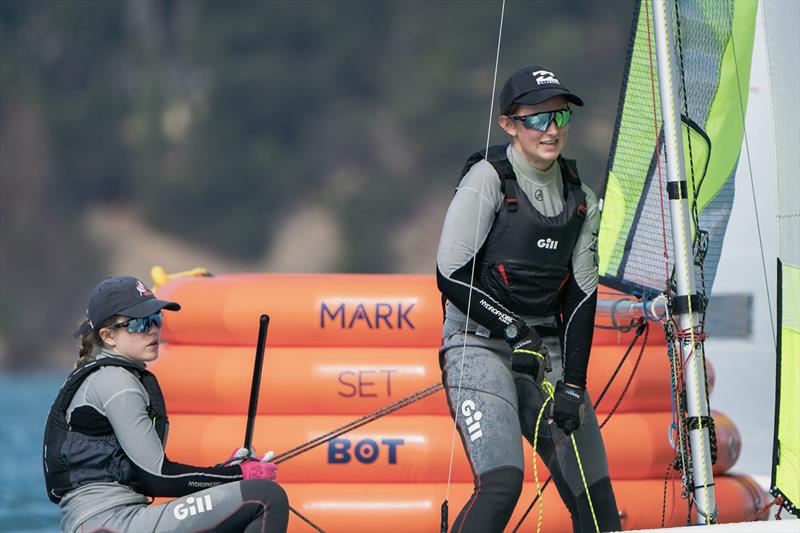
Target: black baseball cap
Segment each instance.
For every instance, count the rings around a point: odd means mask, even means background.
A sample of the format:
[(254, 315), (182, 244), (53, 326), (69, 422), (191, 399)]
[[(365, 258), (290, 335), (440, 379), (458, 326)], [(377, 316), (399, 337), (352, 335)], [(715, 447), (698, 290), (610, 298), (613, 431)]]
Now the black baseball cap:
[(564, 86), (554, 72), (540, 65), (525, 65), (514, 72), (505, 83), (500, 93), (499, 100), (501, 114), (505, 114), (514, 103), (521, 104), (535, 105), (557, 96), (564, 96), (569, 101), (578, 106), (583, 106), (583, 101)]
[(128, 276), (114, 276), (104, 280), (91, 291), (89, 298), (87, 311), (88, 325), (84, 325), (75, 333), (76, 337), (95, 328), (111, 317), (118, 315), (130, 318), (142, 318), (158, 312), (163, 309), (174, 311), (180, 310), (180, 305), (174, 302), (157, 299), (151, 290), (141, 281), (134, 277)]

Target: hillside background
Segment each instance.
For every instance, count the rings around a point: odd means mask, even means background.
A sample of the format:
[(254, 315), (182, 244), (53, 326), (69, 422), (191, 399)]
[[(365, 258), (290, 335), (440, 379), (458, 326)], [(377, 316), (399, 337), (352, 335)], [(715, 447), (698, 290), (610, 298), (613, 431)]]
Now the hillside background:
[[(158, 264), (173, 272), (203, 265), (213, 272), (432, 272), (440, 226), (464, 159), (485, 144), (501, 3), (494, 1), (145, 1), (72, 0), (67, 2), (1, 0), (0, 15), (0, 371), (72, 366), (76, 351), (71, 333), (82, 318), (89, 289), (107, 274), (132, 274), (149, 282), (149, 267)], [(633, 7), (631, 1), (508, 1), (499, 64), (499, 84), (520, 64), (535, 62), (548, 66), (588, 104), (576, 114), (566, 155), (577, 158), (584, 180), (599, 191), (603, 186)], [(495, 125), (491, 141), (504, 141)]]

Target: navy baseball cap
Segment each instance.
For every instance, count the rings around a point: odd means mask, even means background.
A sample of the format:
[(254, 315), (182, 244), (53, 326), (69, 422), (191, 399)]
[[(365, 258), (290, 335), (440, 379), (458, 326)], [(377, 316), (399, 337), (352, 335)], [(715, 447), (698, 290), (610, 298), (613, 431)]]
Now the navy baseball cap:
[(95, 328), (111, 317), (118, 315), (130, 318), (142, 318), (158, 312), (163, 309), (174, 311), (180, 310), (180, 305), (174, 302), (157, 299), (151, 290), (141, 281), (134, 277), (128, 276), (114, 276), (104, 280), (95, 287), (90, 293), (87, 310), (88, 326), (83, 326), (75, 333), (76, 337)]
[(578, 106), (583, 106), (583, 101), (563, 85), (554, 72), (540, 65), (526, 65), (516, 70), (505, 83), (500, 93), (499, 100), (501, 114), (505, 114), (513, 104), (522, 104), (535, 105), (557, 96), (564, 96), (572, 103)]

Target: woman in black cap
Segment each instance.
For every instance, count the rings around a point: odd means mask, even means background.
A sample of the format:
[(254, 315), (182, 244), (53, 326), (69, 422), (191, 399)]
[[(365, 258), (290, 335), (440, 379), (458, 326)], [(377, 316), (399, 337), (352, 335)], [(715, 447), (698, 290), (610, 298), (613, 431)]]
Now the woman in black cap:
[[(288, 520), (288, 502), (285, 492), (274, 480), (276, 476), (276, 465), (257, 459), (245, 450), (237, 450), (225, 464), (209, 467), (197, 467), (169, 461), (164, 452), (168, 423), (164, 399), (155, 376), (147, 370), (146, 363), (158, 358), (161, 310), (179, 311), (178, 303), (158, 300), (142, 282), (132, 277), (111, 277), (98, 284), (90, 295), (86, 320), (76, 334), (81, 336), (81, 348), (77, 365), (62, 387), (49, 413), (44, 434), (44, 471), (48, 496), (61, 510), (61, 529), (66, 532), (117, 531), (183, 532), (202, 531), (235, 532), (285, 532)], [(171, 502), (153, 506), (151, 497), (177, 497)]]
[(560, 156), (567, 142), (573, 106), (583, 106), (583, 101), (567, 89), (551, 69), (531, 64), (514, 71), (501, 90), (499, 124), (512, 140), (508, 145), (493, 146), (468, 158), (459, 185), (447, 212), (437, 255), (437, 282), (447, 302), (440, 361), (449, 403), (475, 477), (474, 493), (456, 519), (453, 532), (502, 532), (515, 508), (523, 483), (523, 453), (521, 435), (534, 444), (537, 414), (554, 384), (554, 404), (538, 428), (537, 451), (548, 466), (560, 495), (571, 514), (574, 531), (595, 531), (595, 523), (569, 436), (576, 439), (598, 527), (604, 531), (621, 529), (601, 434), (586, 388), (586, 373), (592, 339), (598, 280), (596, 252), (599, 215), (596, 195), (579, 180), (574, 162)]

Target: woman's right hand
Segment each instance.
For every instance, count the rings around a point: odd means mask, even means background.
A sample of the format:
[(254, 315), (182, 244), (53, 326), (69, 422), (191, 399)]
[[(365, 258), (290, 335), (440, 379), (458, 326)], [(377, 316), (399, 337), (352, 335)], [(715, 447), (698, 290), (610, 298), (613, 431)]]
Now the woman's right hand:
[(544, 380), (544, 376), (547, 365), (548, 352), (536, 330), (522, 322), (517, 327), (519, 331), (515, 339), (506, 339), (512, 350), (511, 366), (513, 371), (529, 375), (534, 379), (536, 383), (540, 383)]

